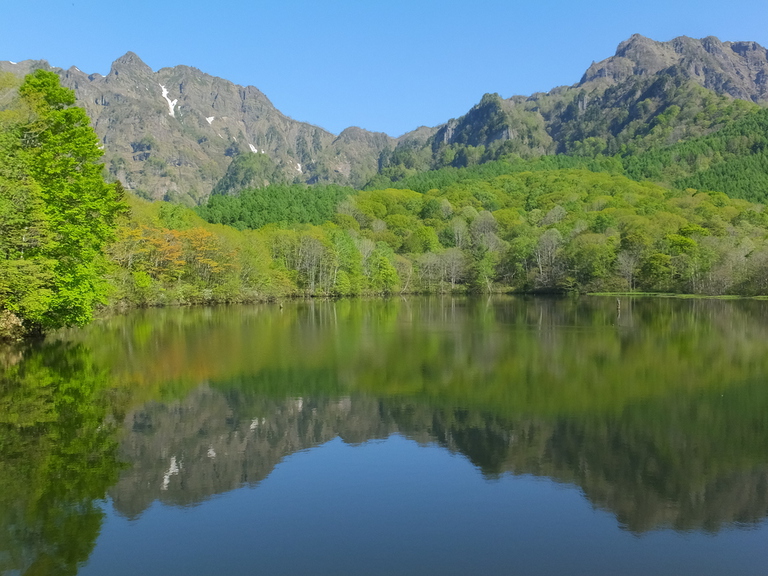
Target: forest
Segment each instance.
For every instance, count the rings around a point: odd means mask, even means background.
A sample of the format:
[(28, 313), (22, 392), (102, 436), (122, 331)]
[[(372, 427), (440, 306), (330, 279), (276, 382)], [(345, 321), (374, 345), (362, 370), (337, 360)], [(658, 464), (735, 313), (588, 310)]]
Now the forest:
[[(632, 291), (759, 295), (765, 293), (768, 262), (765, 242), (767, 221), (762, 206), (716, 192), (666, 188), (652, 183), (633, 181), (620, 174), (573, 168), (515, 171), (491, 177), (480, 170), (425, 192), (406, 189), (318, 192), (314, 204), (302, 203), (302, 213), (286, 211), (280, 202), (269, 203), (273, 188), (251, 190), (236, 197), (215, 197), (197, 212), (180, 206), (130, 199), (131, 213), (123, 217), (108, 252), (114, 265), (111, 277), (121, 302), (134, 305), (175, 302), (242, 301), (297, 295), (324, 296), (406, 293), (521, 291), (556, 292)], [(260, 205), (258, 225), (250, 227), (244, 216), (249, 205)], [(443, 180), (450, 181), (459, 171), (450, 171)], [(440, 181), (440, 172), (423, 176)]]
[(484, 159), (470, 143), (451, 151), (455, 161), (436, 170), (392, 170), (394, 159), (362, 190), (339, 186), (271, 183), (231, 193), (233, 182), (261, 180), (268, 168), (235, 159), (227, 184), (215, 189), (206, 204), (193, 208), (165, 202), (150, 202), (124, 192), (119, 182), (107, 182), (98, 140), (83, 109), (74, 106), (74, 93), (59, 86), (56, 74), (38, 70), (20, 83), (10, 75), (0, 77), (0, 228), (0, 334), (20, 334), (89, 322), (95, 308), (262, 301), (293, 297), (332, 297), (418, 293), (571, 292), (638, 292), (757, 296), (766, 294), (768, 283), (768, 219), (763, 204), (766, 195), (768, 110), (757, 106), (728, 104), (722, 98), (699, 105), (698, 121), (703, 127), (688, 138), (671, 143), (657, 135), (683, 114), (674, 105), (658, 113), (652, 126), (643, 132), (636, 126), (616, 154), (606, 155), (606, 147), (573, 146), (573, 153), (524, 158), (502, 150)]

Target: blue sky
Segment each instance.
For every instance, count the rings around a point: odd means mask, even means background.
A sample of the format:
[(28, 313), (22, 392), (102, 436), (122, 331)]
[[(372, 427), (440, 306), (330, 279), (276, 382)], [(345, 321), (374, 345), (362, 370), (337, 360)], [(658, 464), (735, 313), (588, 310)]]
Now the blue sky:
[(3, 3), (0, 60), (44, 59), (64, 69), (74, 65), (87, 72), (107, 73), (112, 61), (131, 49), (155, 70), (182, 63), (241, 84), (251, 84), (263, 91), (282, 112), (296, 119), (313, 123), (335, 133), (352, 124), (396, 136), (422, 125), (436, 125), (463, 114), (487, 92), (496, 92), (504, 97), (550, 90), (553, 86), (576, 83), (590, 63), (612, 55), (618, 43), (636, 32), (660, 41), (683, 35), (700, 38), (711, 34), (723, 40), (753, 40), (768, 48), (768, 3), (764, 0), (717, 2), (710, 0), (612, 0), (465, 1), (445, 0), (354, 0), (224, 0), (220, 2), (143, 0), (110, 3), (103, 0), (25, 0)]

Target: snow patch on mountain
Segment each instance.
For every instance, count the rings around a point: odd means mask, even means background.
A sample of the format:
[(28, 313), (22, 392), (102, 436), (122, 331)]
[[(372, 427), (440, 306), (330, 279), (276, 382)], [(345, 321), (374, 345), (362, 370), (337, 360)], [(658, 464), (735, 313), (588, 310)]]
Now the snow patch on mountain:
[(168, 91), (166, 87), (160, 84), (162, 91), (162, 96), (165, 100), (169, 107), (169, 115), (175, 118), (175, 113), (174, 109), (178, 101), (178, 99), (171, 100), (168, 96)]

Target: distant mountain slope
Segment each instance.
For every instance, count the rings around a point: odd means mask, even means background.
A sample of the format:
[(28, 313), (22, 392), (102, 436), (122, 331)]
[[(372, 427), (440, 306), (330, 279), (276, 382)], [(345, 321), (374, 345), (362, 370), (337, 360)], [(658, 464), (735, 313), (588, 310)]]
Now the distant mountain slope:
[(670, 146), (658, 148), (624, 158), (623, 163), (628, 176), (635, 179), (647, 179), (670, 183), (680, 188), (690, 188), (723, 192), (732, 197), (765, 203), (768, 198), (768, 108), (757, 110), (709, 135), (684, 141)]
[(38, 68), (54, 69), (61, 76), (63, 84), (76, 90), (79, 104), (85, 107), (105, 147), (107, 166), (112, 177), (118, 178), (130, 189), (143, 196), (197, 202), (207, 197), (214, 185), (223, 177), (232, 158), (241, 153), (264, 154), (270, 158), (280, 180), (290, 183), (323, 181), (362, 184), (377, 172), (379, 152), (396, 141), (386, 135), (351, 127), (337, 136), (318, 127), (291, 119), (276, 109), (264, 94), (252, 86), (242, 87), (187, 66), (178, 66), (154, 72), (136, 55), (130, 52), (114, 62), (108, 75), (86, 74), (75, 67), (65, 70), (51, 68), (45, 61), (1, 62), (0, 69), (21, 75)]

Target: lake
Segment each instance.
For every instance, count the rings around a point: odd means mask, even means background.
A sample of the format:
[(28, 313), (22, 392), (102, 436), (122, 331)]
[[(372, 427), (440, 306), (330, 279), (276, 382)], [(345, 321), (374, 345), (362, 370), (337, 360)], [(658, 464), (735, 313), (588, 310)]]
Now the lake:
[(143, 310), (103, 319), (84, 329), (62, 331), (31, 347), (0, 349), (0, 574), (7, 575), (375, 575), (379, 574), (672, 575), (766, 575), (768, 560), (768, 301), (643, 298), (593, 298), (498, 298), (395, 298), (384, 300), (304, 301), (248, 306)]

